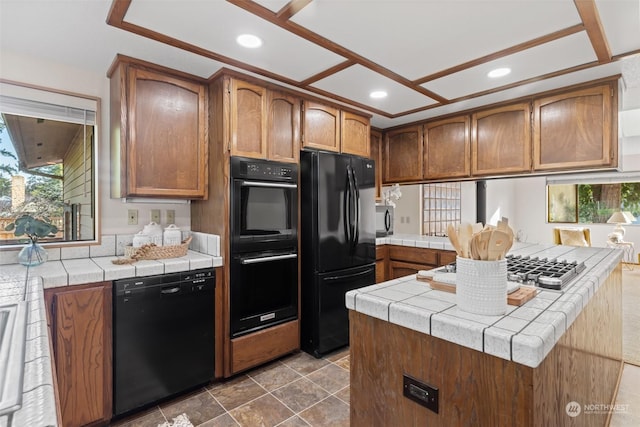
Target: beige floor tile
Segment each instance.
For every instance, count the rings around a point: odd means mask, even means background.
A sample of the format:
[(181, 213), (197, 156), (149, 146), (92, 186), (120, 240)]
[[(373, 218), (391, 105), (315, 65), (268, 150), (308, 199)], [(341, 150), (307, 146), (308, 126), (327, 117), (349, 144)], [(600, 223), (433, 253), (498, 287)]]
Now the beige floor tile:
[(349, 349), (350, 348), (346, 347), (337, 350), (325, 356), (324, 358), (330, 361), (334, 362), (345, 357), (349, 355)]
[(309, 427), (309, 424), (307, 423), (302, 419), (296, 415), (286, 420), (277, 426), (278, 427)]
[(254, 371), (247, 374), (268, 391), (272, 391), (301, 378), (301, 375), (297, 372), (284, 364), (277, 362), (264, 368)]
[(334, 393), (348, 385), (350, 380), (349, 372), (339, 366), (332, 364), (330, 364), (308, 375), (307, 378), (330, 393)]
[(329, 364), (327, 360), (322, 359), (318, 359), (304, 352), (300, 352), (283, 359), (282, 358), (282, 363), (293, 369), (302, 375), (306, 375), (319, 369)]
[(167, 403), (160, 405), (160, 408), (167, 420), (171, 420), (181, 414), (185, 414), (192, 424), (198, 425), (218, 416), (225, 413), (225, 409), (218, 404), (208, 390), (202, 390), (173, 400)]
[(350, 415), (349, 406), (334, 396), (329, 396), (329, 397), (299, 414), (299, 415), (312, 426), (349, 427), (350, 423), (349, 418)]
[(340, 390), (336, 393), (333, 395), (335, 396), (347, 404), (351, 403), (350, 402), (350, 386), (347, 386)]
[(329, 393), (317, 385), (305, 378), (300, 378), (300, 379), (279, 389), (271, 393), (296, 413), (301, 411), (315, 404), (328, 396)]
[(259, 385), (252, 379), (245, 375), (243, 375), (229, 381), (223, 382), (216, 384), (208, 390), (223, 407), (228, 411), (259, 397), (266, 394), (266, 390)]
[(239, 425), (228, 412), (221, 415), (198, 426), (199, 427), (238, 427)]
[(113, 427), (143, 427), (156, 426), (165, 422), (166, 420), (160, 409), (157, 406), (152, 408), (114, 422), (110, 424)]
[(272, 395), (267, 394), (259, 398), (234, 409), (230, 411), (230, 415), (243, 427), (269, 427), (274, 426), (286, 420), (295, 414), (287, 408)]

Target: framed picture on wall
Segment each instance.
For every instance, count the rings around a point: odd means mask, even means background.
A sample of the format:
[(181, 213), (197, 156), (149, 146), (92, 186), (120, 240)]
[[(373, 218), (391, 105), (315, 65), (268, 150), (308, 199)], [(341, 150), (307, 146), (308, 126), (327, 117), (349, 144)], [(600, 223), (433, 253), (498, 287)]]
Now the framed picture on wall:
[(578, 202), (577, 184), (556, 184), (547, 186), (548, 206), (548, 223), (578, 223)]

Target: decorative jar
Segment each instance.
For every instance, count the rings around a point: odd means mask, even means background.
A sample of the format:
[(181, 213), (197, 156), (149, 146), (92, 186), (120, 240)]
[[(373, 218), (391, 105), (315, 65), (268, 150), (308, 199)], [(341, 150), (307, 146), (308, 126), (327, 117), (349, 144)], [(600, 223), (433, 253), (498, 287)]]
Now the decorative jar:
[(42, 264), (48, 260), (48, 253), (46, 249), (36, 242), (32, 241), (19, 252), (18, 257), (18, 262), (23, 265), (30, 267), (37, 266)]
[(506, 313), (507, 307), (507, 260), (503, 259), (496, 261), (475, 260), (461, 257), (456, 258), (456, 299), (458, 307), (462, 310), (480, 315), (502, 315)]

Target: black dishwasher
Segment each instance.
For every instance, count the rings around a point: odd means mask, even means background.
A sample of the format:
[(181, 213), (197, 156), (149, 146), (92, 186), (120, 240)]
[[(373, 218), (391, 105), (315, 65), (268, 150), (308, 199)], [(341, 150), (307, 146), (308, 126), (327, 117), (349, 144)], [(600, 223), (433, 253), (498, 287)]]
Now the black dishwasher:
[(185, 272), (114, 281), (113, 290), (113, 376), (114, 416), (118, 416), (194, 387), (208, 382), (214, 378), (214, 306), (215, 272), (212, 268)]

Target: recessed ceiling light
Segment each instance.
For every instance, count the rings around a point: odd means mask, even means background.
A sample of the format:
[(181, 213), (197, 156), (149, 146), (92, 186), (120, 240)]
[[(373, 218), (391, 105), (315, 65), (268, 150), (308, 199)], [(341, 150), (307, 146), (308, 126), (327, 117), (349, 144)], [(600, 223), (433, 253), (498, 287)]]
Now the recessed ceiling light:
[(248, 34), (243, 34), (239, 36), (238, 36), (236, 40), (238, 44), (239, 44), (244, 47), (251, 48), (256, 48), (261, 46), (262, 44), (262, 40), (258, 37), (254, 35)]
[(496, 78), (501, 77), (508, 75), (511, 71), (511, 69), (509, 68), (498, 68), (493, 70), (492, 70), (488, 73), (488, 77), (492, 78)]
[(379, 99), (387, 97), (387, 92), (385, 91), (374, 91), (370, 93), (370, 97), (374, 99)]

